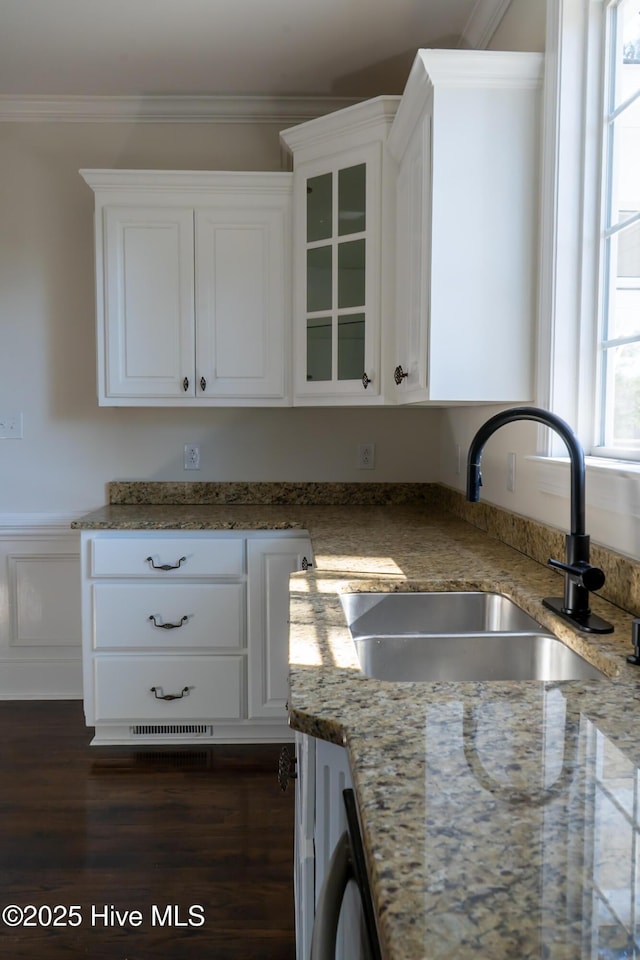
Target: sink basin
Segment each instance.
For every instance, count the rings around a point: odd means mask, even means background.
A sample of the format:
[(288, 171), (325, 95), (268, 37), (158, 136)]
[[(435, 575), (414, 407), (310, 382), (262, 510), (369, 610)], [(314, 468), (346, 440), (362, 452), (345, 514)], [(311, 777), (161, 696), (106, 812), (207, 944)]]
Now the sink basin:
[(341, 598), (362, 670), (366, 675), (378, 679), (396, 681), (514, 681), (523, 680), (552, 681), (604, 679), (604, 674), (559, 640), (508, 598), (497, 593), (467, 592), (344, 594)]
[(357, 639), (355, 644), (362, 671), (368, 676), (383, 680), (402, 681), (511, 681), (526, 680), (549, 681), (603, 679), (604, 675), (554, 636), (545, 633), (529, 634), (510, 634), (486, 633), (477, 635), (372, 637)]
[(342, 594), (341, 599), (351, 633), (354, 638), (365, 636), (444, 634), (499, 632), (536, 632), (544, 629), (537, 622), (506, 596), (497, 593), (477, 591), (456, 592), (412, 593), (364, 593)]

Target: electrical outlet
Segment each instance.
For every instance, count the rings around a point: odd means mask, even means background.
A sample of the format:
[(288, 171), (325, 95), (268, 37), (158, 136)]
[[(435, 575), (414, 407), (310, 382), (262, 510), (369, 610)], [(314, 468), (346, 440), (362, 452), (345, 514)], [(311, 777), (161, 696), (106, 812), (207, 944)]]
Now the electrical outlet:
[(23, 416), (21, 412), (11, 413), (0, 414), (0, 439), (22, 439), (23, 435)]
[(507, 490), (512, 492), (515, 491), (516, 473), (516, 453), (508, 453), (507, 458)]
[(200, 446), (197, 444), (184, 444), (184, 470), (200, 470)]
[(375, 469), (375, 444), (371, 442), (366, 443), (360, 443), (358, 446), (358, 469)]

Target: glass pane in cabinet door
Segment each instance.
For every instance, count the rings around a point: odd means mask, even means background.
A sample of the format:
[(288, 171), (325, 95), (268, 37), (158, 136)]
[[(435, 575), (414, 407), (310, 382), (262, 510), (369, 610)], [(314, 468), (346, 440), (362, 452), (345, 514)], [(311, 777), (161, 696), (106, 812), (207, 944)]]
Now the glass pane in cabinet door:
[(327, 381), (332, 379), (332, 321), (331, 317), (307, 319), (307, 381)]
[(366, 166), (364, 163), (338, 171), (338, 233), (341, 236), (366, 230)]
[(307, 242), (329, 239), (332, 235), (332, 174), (328, 173), (307, 180)]
[(365, 306), (365, 239), (340, 243), (338, 247), (338, 308)]
[(344, 380), (361, 379), (365, 370), (365, 314), (360, 313), (338, 317), (338, 380)]
[(323, 310), (330, 310), (332, 306), (332, 250), (331, 246), (314, 247), (307, 250), (307, 312), (313, 312)]

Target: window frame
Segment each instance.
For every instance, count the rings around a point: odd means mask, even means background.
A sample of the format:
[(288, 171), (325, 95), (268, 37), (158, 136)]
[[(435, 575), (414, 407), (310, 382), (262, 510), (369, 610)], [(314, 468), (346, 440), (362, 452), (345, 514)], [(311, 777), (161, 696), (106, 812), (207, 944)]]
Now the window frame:
[[(575, 429), (593, 463), (614, 459), (634, 469), (635, 455), (597, 445), (598, 426), (596, 402), (603, 381), (599, 367), (602, 302), (605, 287), (603, 247), (604, 200), (603, 181), (606, 143), (604, 139), (605, 93), (604, 75), (608, 12), (612, 0), (547, 0), (546, 53), (542, 173), (541, 248), (537, 374), (537, 402), (564, 417)], [(564, 456), (567, 452), (557, 438), (541, 428), (538, 434), (538, 451), (545, 456)]]
[[(620, 65), (617, 57), (623, 33), (616, 14), (625, 0), (607, 0), (604, 11), (603, 37), (604, 53), (602, 84), (603, 94), (600, 147), (602, 158), (601, 193), (600, 264), (599, 325), (597, 343), (597, 400), (595, 430), (592, 455), (636, 461), (640, 461), (640, 443), (631, 447), (607, 445), (613, 426), (612, 399), (614, 386), (610, 379), (607, 354), (618, 347), (633, 343), (640, 343), (640, 330), (632, 335), (617, 336), (612, 329), (614, 294), (624, 288), (640, 290), (640, 277), (625, 277), (617, 271), (619, 238), (629, 229), (640, 225), (640, 213), (636, 209), (628, 218), (620, 219), (617, 214), (621, 213), (620, 199), (615, 195), (619, 184), (614, 178), (613, 170), (616, 164), (615, 136), (620, 127), (615, 125), (627, 109), (640, 103), (640, 90), (623, 100), (617, 97), (617, 85), (623, 80), (617, 69)], [(612, 262), (612, 249), (616, 258)]]

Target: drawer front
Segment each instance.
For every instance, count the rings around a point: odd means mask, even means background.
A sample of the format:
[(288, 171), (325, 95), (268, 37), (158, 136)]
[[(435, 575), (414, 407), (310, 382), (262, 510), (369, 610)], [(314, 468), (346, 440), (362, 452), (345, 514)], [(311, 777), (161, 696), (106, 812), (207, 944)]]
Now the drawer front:
[[(94, 659), (95, 722), (116, 721), (151, 721), (239, 719), (243, 716), (243, 658), (239, 656), (181, 657), (160, 656), (98, 657)], [(176, 697), (168, 700), (160, 698), (167, 695)]]
[(147, 649), (190, 648), (214, 649), (243, 647), (245, 635), (245, 583), (205, 584), (176, 583), (165, 586), (155, 583), (117, 584), (101, 583), (93, 585), (93, 644), (96, 649), (140, 648)]
[(89, 558), (90, 575), (94, 577), (152, 577), (163, 582), (175, 578), (211, 576), (241, 576), (244, 571), (244, 541), (240, 539), (203, 539), (183, 537), (152, 538), (143, 536), (119, 539), (97, 538), (90, 540)]

